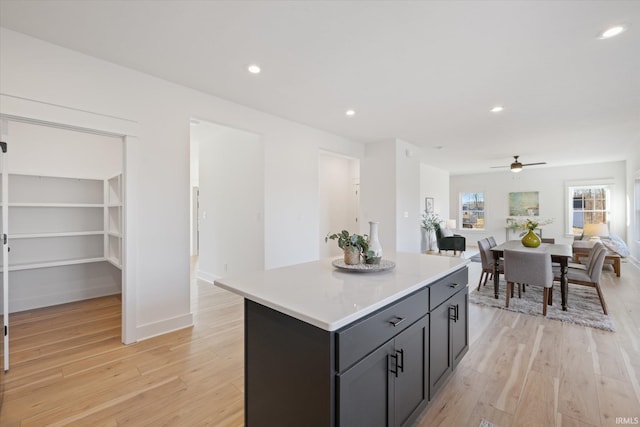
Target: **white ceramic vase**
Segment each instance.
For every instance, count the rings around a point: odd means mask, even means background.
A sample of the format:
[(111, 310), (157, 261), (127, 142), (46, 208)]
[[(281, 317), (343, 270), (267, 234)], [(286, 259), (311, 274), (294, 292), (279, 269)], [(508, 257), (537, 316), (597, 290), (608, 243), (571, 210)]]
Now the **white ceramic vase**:
[(374, 258), (380, 259), (382, 256), (382, 248), (378, 236), (378, 222), (374, 222), (370, 221), (369, 224), (370, 224), (369, 241), (368, 245), (369, 251), (374, 251)]

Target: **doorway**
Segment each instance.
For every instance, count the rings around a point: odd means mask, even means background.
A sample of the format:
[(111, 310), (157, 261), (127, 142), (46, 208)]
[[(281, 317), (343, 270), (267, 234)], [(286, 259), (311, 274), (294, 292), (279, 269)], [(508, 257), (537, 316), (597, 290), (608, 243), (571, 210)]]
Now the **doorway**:
[(264, 269), (264, 150), (260, 135), (200, 119), (190, 119), (191, 167), (191, 225), (192, 249), (195, 245), (193, 241), (197, 234), (197, 261), (192, 263), (194, 275), (199, 279), (211, 282), (222, 276)]
[[(3, 142), (7, 142), (7, 152), (3, 154), (2, 183), (2, 210), (3, 222), (2, 235), (7, 237), (3, 250), (2, 310), (5, 329), (3, 363), (5, 370), (9, 368), (9, 355), (8, 351), (10, 314), (104, 296), (122, 294), (124, 263), (123, 251), (124, 231), (123, 222), (125, 205), (123, 186), (124, 141), (122, 136), (48, 123), (14, 118), (2, 121)], [(124, 313), (124, 301), (120, 298), (122, 309)], [(125, 327), (120, 316), (121, 330)]]
[(320, 258), (341, 256), (342, 252), (334, 242), (325, 243), (325, 237), (330, 233), (337, 233), (343, 230), (348, 230), (351, 234), (355, 233), (359, 234), (368, 232), (367, 228), (363, 229), (360, 223), (360, 163), (358, 159), (324, 151), (320, 151), (318, 168), (319, 174), (319, 230), (320, 234), (319, 239), (320, 244), (319, 253)]

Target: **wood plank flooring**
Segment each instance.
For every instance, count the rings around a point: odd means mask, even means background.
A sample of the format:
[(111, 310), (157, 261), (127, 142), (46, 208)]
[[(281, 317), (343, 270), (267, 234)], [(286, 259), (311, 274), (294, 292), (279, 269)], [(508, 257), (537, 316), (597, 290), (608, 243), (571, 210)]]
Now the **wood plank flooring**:
[[(0, 426), (132, 426), (155, 425), (182, 426), (243, 426), (243, 306), (241, 298), (204, 282), (192, 281), (195, 327), (125, 346), (120, 343), (120, 297), (109, 297), (18, 313), (11, 315), (11, 369), (1, 379)], [(622, 277), (616, 278), (612, 271), (603, 272), (603, 291), (618, 330), (612, 333), (475, 305), (470, 306), (470, 349), (448, 383), (430, 404), (418, 422), (420, 426), (440, 425), (477, 427), (483, 418), (499, 426), (616, 426), (640, 418), (640, 270), (629, 261), (622, 264)], [(470, 288), (476, 283), (480, 274), (479, 264), (471, 263)]]

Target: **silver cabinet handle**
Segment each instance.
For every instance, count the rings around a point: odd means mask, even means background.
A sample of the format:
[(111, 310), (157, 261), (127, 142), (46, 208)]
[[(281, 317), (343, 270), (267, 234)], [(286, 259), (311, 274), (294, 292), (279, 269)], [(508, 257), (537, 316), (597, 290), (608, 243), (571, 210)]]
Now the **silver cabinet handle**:
[(402, 323), (405, 319), (406, 318), (396, 316), (394, 319), (389, 321), (389, 323), (395, 327)]

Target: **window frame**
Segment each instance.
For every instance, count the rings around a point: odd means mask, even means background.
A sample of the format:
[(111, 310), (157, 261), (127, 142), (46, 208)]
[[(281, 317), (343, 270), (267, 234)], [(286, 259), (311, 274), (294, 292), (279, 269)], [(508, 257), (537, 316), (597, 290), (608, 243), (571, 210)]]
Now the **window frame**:
[[(486, 191), (482, 190), (476, 191), (460, 191), (459, 194), (458, 222), (460, 225), (460, 229), (464, 231), (486, 231), (487, 222), (486, 213), (487, 215), (486, 202)], [(482, 218), (483, 224), (482, 228), (464, 228), (464, 210), (463, 208), (465, 203), (464, 198), (465, 195), (470, 195), (473, 194), (482, 194)], [(469, 210), (469, 212), (481, 212), (477, 209), (475, 210)]]
[(576, 234), (573, 230), (574, 204), (573, 194), (575, 189), (602, 188), (606, 190), (606, 204), (605, 209), (599, 210), (594, 209), (590, 210), (579, 210), (583, 212), (604, 212), (607, 220), (606, 222), (612, 229), (612, 212), (614, 212), (613, 200), (614, 188), (614, 180), (610, 179), (599, 179), (595, 180), (571, 181), (565, 182), (565, 233), (567, 237), (573, 237), (580, 236), (582, 233)]

